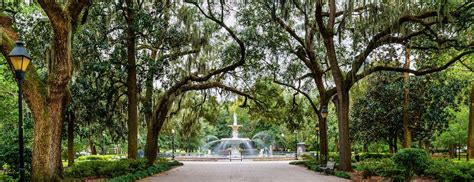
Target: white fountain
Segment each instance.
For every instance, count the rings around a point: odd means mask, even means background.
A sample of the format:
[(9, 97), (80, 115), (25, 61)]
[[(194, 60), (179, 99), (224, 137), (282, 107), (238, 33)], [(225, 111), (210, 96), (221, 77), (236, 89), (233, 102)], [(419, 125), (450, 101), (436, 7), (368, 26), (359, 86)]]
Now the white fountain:
[(223, 138), (219, 141), (221, 141), (221, 143), (230, 144), (231, 148), (230, 149), (232, 158), (239, 158), (241, 157), (240, 148), (240, 144), (244, 143), (246, 145), (251, 148), (250, 143), (249, 144), (250, 139), (248, 138), (239, 138), (239, 133), (238, 131), (241, 126), (242, 128), (242, 125), (238, 125), (237, 122), (237, 117), (235, 113), (234, 112), (233, 119), (233, 125), (227, 125), (232, 128), (232, 138)]

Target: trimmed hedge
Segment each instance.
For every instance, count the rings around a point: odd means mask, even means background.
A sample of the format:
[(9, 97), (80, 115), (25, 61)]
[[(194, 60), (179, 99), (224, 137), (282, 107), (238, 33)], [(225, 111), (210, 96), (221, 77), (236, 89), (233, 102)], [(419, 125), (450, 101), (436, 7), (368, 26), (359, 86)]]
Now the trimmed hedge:
[[(295, 165), (300, 165), (304, 166), (308, 169), (317, 172), (321, 172), (320, 165), (320, 163), (315, 158), (311, 157), (305, 160), (293, 161), (288, 164)], [(335, 171), (333, 175), (339, 177), (347, 179), (351, 179), (351, 176), (345, 172), (341, 171)]]
[(126, 174), (135, 171), (144, 169), (148, 166), (146, 160), (138, 160), (120, 159), (122, 160), (113, 161), (95, 160), (80, 162), (77, 163), (73, 166), (65, 171), (66, 176), (75, 178), (94, 177), (103, 177), (107, 178), (114, 177)]
[(364, 178), (372, 176), (379, 176), (389, 178), (395, 181), (405, 181), (412, 178), (415, 175), (429, 177), (441, 181), (474, 181), (474, 163), (464, 161), (462, 162), (454, 161), (447, 159), (430, 159), (427, 153), (420, 149), (406, 149), (400, 151), (391, 158), (390, 159), (372, 160), (362, 161), (356, 166), (356, 170), (361, 171)]
[(133, 173), (128, 174), (121, 176), (116, 177), (108, 180), (106, 181), (113, 182), (132, 182), (155, 174), (158, 173), (169, 170), (170, 169), (175, 166), (179, 166), (183, 165), (183, 164), (177, 161), (173, 161), (171, 162), (165, 163), (161, 163), (148, 167), (147, 169), (136, 171)]
[(431, 163), (428, 168), (424, 171), (426, 176), (430, 176), (436, 179), (438, 179), (442, 181), (470, 181), (474, 180), (474, 164), (466, 162), (453, 162), (446, 159), (442, 160), (432, 160)]
[(378, 159), (391, 158), (393, 155), (389, 153), (360, 153), (359, 156), (360, 156), (360, 160), (362, 161), (372, 159)]
[(78, 163), (79, 162), (84, 161), (109, 161), (113, 160), (120, 159), (120, 156), (116, 155), (90, 155), (88, 156), (81, 156), (77, 158)]
[(182, 164), (176, 161), (170, 162), (165, 159), (159, 159), (157, 164), (150, 166), (145, 159), (132, 160), (126, 159), (122, 159), (114, 161), (108, 161), (100, 159), (98, 160), (90, 160), (76, 163), (75, 165), (70, 168), (66, 169), (65, 173), (68, 178), (82, 179), (90, 177), (107, 178), (114, 178), (124, 176), (129, 176), (131, 175), (140, 177), (145, 175), (148, 176), (154, 173), (163, 171), (177, 165), (181, 165)]

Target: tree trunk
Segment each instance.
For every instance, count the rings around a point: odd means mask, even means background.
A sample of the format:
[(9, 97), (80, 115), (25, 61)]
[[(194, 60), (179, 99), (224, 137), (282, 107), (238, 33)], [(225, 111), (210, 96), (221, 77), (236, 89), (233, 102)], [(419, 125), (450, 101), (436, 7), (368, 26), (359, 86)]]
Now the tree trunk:
[[(152, 130), (153, 114), (153, 83), (154, 75), (153, 71), (149, 70), (146, 77), (145, 86), (146, 89), (145, 94), (145, 100), (143, 105), (144, 109), (145, 120), (147, 128), (148, 133), (149, 132)], [(156, 51), (152, 51), (151, 56), (152, 60), (155, 60), (156, 56)], [(159, 149), (160, 148), (157, 148), (157, 153)]]
[(467, 158), (468, 160), (473, 157), (474, 157), (474, 81), (471, 85), (471, 91), (470, 108), (469, 123), (468, 130), (468, 134), (467, 149), (468, 147)]
[(128, 104), (128, 159), (136, 159), (137, 155), (138, 135), (138, 117), (137, 84), (136, 71), (135, 48), (135, 41), (136, 37), (135, 32), (134, 18), (133, 1), (131, 0), (127, 0), (126, 3), (127, 6), (126, 10), (127, 18), (126, 16), (127, 26), (127, 70), (128, 74), (127, 78), (127, 82), (128, 90), (127, 88)]
[[(346, 82), (345, 78), (339, 65), (336, 53), (333, 37), (332, 33), (325, 32), (323, 34), (326, 51), (332, 74), (336, 87), (336, 91), (337, 95), (334, 97), (338, 119), (339, 133), (340, 159), (340, 163), (339, 168), (344, 171), (352, 171), (351, 160), (351, 146), (349, 136), (349, 98), (350, 84)], [(335, 11), (335, 1), (330, 1), (330, 6), (331, 12)], [(332, 17), (329, 24), (328, 24), (331, 30), (334, 26), (333, 22), (335, 17)]]
[(169, 109), (171, 101), (173, 100), (173, 96), (167, 95), (166, 94), (161, 98), (160, 103), (153, 114), (153, 116), (152, 121), (148, 124), (150, 124), (147, 128), (147, 138), (145, 148), (145, 156), (150, 164), (153, 164), (157, 157), (158, 147), (158, 136), (162, 126), (165, 121), (168, 114)]
[(340, 165), (341, 170), (347, 171), (351, 171), (352, 170), (351, 161), (351, 146), (349, 136), (349, 92), (347, 91), (340, 97), (339, 98), (338, 110), (339, 128), (339, 145), (340, 149), (339, 151), (341, 164)]
[(397, 137), (396, 136), (398, 135), (394, 134), (395, 137), (393, 137), (394, 153), (397, 153), (398, 149), (397, 142)]
[(365, 143), (363, 145), (363, 152), (367, 153), (368, 151), (368, 145), (369, 144)]
[(68, 165), (69, 167), (73, 165), (74, 163), (75, 156), (74, 145), (74, 124), (75, 116), (74, 111), (70, 111), (72, 112), (69, 112), (68, 123), (68, 127), (67, 131), (68, 135), (67, 147), (68, 159)]
[[(61, 144), (62, 114), (64, 110), (63, 105), (66, 87), (70, 79), (72, 70), (71, 53), (71, 40), (72, 32), (70, 23), (65, 23), (61, 26), (57, 25), (53, 27), (54, 33), (53, 47), (54, 53), (52, 60), (53, 66), (52, 74), (48, 80), (49, 90), (49, 95), (46, 103), (46, 109), (42, 111), (34, 111), (36, 107), (31, 107), (34, 119), (35, 119), (35, 127), (33, 146), (33, 155), (32, 162), (33, 172), (32, 176), (34, 181), (54, 181), (62, 178), (63, 168), (61, 160)], [(34, 105), (39, 103), (30, 103)]]
[(455, 148), (453, 144), (452, 144), (450, 145), (449, 146), (449, 152), (450, 158), (455, 158)]
[[(410, 127), (409, 114), (409, 78), (410, 76), (408, 72), (404, 72), (403, 74), (404, 80), (404, 90), (403, 111), (403, 132), (404, 130), (403, 137), (404, 135), (403, 144), (403, 148), (409, 148), (411, 147), (412, 139)], [(407, 46), (405, 53), (405, 58), (406, 60), (404, 66), (405, 70), (410, 68), (410, 50)]]
[(97, 150), (94, 144), (94, 143), (90, 137), (89, 142), (89, 146), (91, 151), (91, 155), (97, 155)]

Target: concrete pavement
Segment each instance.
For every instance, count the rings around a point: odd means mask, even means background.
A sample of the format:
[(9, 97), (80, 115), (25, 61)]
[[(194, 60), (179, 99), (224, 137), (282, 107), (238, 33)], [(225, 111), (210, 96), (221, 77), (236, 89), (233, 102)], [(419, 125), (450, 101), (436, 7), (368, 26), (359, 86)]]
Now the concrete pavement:
[(236, 161), (234, 162), (183, 162), (185, 166), (178, 167), (166, 172), (158, 174), (154, 176), (146, 178), (139, 181), (146, 182), (156, 181), (163, 182), (319, 182), (344, 182), (349, 180), (332, 176), (323, 175), (299, 166), (289, 165), (287, 161), (261, 161), (255, 162), (251, 161), (245, 162)]

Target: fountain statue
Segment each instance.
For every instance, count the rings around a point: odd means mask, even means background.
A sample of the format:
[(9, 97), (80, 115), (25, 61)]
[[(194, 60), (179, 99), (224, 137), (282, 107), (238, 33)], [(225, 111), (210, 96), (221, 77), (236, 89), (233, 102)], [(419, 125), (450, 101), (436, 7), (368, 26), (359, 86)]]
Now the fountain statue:
[(238, 125), (237, 122), (237, 117), (235, 113), (234, 112), (233, 119), (233, 124), (228, 126), (232, 128), (232, 138), (222, 138), (221, 140), (221, 144), (230, 144), (231, 148), (230, 149), (232, 158), (237, 158), (241, 156), (240, 148), (240, 144), (244, 144), (249, 148), (251, 149), (250, 140), (249, 138), (239, 138), (239, 133), (238, 131), (241, 126), (242, 128), (242, 125)]

